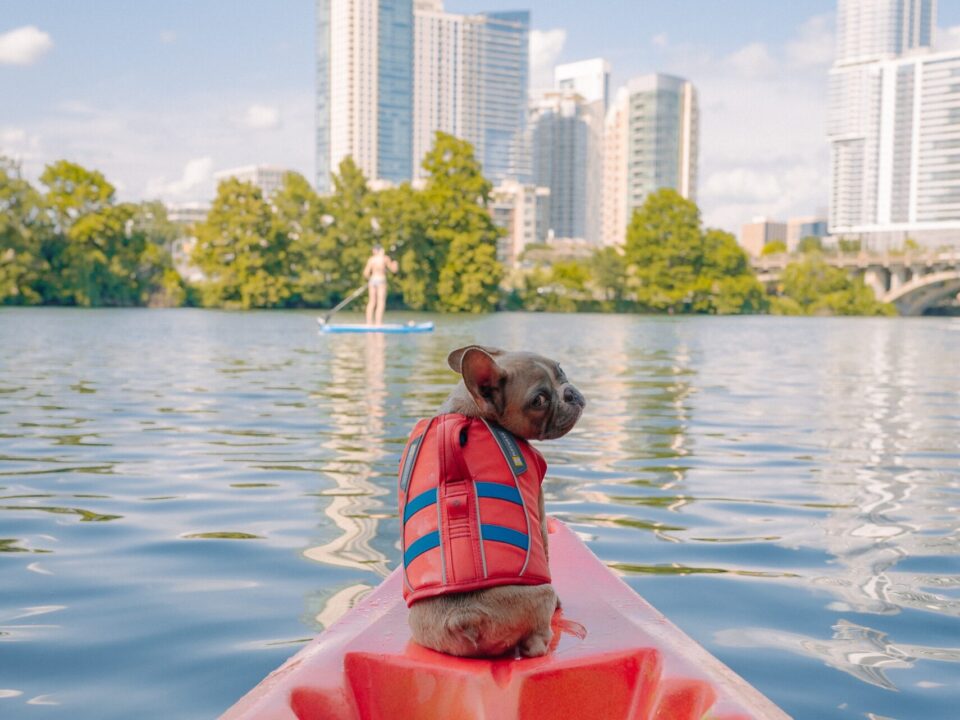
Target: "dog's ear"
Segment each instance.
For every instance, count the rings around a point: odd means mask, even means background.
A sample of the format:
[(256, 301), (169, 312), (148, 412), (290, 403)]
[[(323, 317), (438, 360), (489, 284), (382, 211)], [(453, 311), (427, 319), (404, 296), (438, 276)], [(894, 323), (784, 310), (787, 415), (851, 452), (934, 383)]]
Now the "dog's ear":
[(504, 382), (506, 378), (506, 373), (498, 364), (488, 349), (477, 346), (466, 347), (459, 359), (459, 370), (463, 377), (464, 383), (479, 408), (484, 415), (494, 414), (499, 417), (503, 412), (505, 404)]
[(500, 349), (486, 346), (470, 345), (454, 350), (449, 354), (447, 359), (449, 367), (457, 373), (461, 373), (462, 360), (467, 351), (472, 350), (480, 350), (492, 357), (503, 355), (505, 351)]

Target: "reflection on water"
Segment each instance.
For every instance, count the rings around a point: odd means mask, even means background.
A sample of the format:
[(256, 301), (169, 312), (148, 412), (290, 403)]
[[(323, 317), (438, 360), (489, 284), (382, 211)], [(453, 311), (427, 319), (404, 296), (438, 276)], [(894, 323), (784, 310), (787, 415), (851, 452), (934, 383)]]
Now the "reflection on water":
[(336, 487), (319, 493), (326, 501), (323, 513), (331, 522), (320, 525), (325, 534), (338, 533), (329, 542), (305, 550), (303, 555), (314, 561), (366, 570), (371, 569), (383, 578), (387, 575), (389, 559), (384, 553), (373, 548), (372, 542), (377, 536), (377, 527), (384, 514), (384, 502), (375, 499), (388, 493), (382, 484), (374, 483), (377, 461), (384, 459), (388, 452), (384, 442), (386, 385), (385, 380), (385, 336), (370, 335), (357, 338), (365, 344), (363, 356), (357, 357), (355, 344), (333, 345), (329, 367), (329, 394), (321, 406), (336, 428), (321, 444), (336, 461), (326, 464), (325, 474), (334, 481)]
[(396, 464), (413, 423), (437, 409), (455, 378), (444, 362), (449, 349), (472, 342), (535, 349), (557, 358), (588, 398), (587, 413), (569, 437), (539, 445), (548, 460), (547, 509), (571, 523), (605, 562), (688, 632), (798, 718), (951, 718), (960, 699), (957, 664), (960, 649), (960, 373), (960, 322), (937, 320), (689, 319), (523, 315), (439, 319), (436, 334), (424, 336), (318, 336), (310, 313), (5, 310), (0, 311), (0, 643), (0, 717), (126, 718), (149, 706), (164, 718), (213, 717), (376, 584), (397, 563)]

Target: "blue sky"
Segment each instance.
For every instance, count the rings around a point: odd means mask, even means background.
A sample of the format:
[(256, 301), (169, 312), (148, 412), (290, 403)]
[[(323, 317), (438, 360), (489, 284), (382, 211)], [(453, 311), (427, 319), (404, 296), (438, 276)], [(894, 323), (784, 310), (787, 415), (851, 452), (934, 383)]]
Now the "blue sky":
[[(175, 203), (210, 197), (214, 171), (245, 164), (268, 162), (313, 174), (313, 1), (270, 2), (243, 0), (43, 0), (3, 0), (0, 38), (0, 152), (20, 159), (29, 178), (37, 177), (46, 163), (64, 157), (104, 171), (124, 199), (159, 197)], [(636, 74), (659, 71), (681, 74), (697, 85), (701, 105), (700, 202), (708, 223), (732, 230), (758, 213), (780, 217), (812, 213), (827, 203), (827, 149), (823, 131), (826, 73), (832, 53), (834, 0), (597, 0), (446, 0), (446, 9), (457, 12), (526, 8), (532, 12), (531, 63), (535, 85), (547, 83), (553, 63), (604, 55), (612, 63), (614, 88)], [(941, 0), (938, 21), (946, 45), (960, 45), (960, 2)]]

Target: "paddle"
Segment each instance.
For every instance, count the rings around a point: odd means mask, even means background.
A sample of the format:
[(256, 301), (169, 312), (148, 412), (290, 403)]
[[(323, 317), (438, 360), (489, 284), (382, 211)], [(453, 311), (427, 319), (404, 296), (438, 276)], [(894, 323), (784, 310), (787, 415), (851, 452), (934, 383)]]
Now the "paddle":
[(367, 290), (367, 285), (365, 284), (356, 289), (342, 301), (324, 315), (321, 321), (321, 325), (326, 325), (334, 314), (358, 297), (365, 291)]

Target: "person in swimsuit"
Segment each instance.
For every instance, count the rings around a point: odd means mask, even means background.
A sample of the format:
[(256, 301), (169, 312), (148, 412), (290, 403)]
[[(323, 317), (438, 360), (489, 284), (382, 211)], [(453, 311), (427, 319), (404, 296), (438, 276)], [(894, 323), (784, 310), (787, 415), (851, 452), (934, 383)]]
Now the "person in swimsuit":
[(368, 280), (368, 301), (366, 309), (366, 320), (367, 324), (381, 325), (385, 308), (385, 303), (387, 291), (387, 270), (393, 273), (398, 272), (398, 263), (389, 257), (379, 243), (373, 246), (373, 253), (367, 262), (362, 275)]

